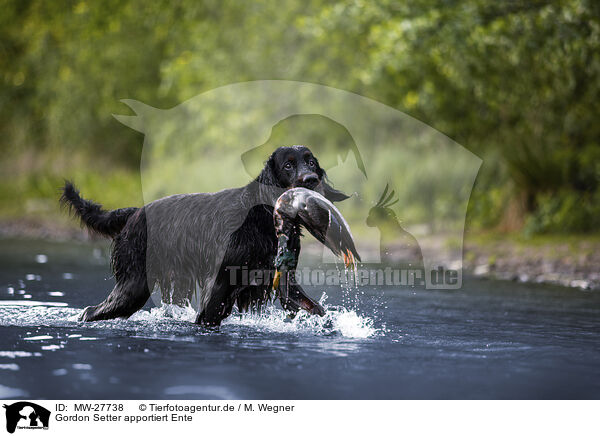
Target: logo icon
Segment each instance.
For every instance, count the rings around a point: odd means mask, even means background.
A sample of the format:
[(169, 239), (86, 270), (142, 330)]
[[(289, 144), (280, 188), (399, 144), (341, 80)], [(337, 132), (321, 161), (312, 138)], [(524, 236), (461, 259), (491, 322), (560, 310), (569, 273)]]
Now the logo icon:
[(9, 433), (14, 433), (16, 429), (48, 429), (49, 421), (51, 412), (43, 407), (31, 402), (22, 401), (7, 405), (2, 406), (6, 409), (6, 428)]

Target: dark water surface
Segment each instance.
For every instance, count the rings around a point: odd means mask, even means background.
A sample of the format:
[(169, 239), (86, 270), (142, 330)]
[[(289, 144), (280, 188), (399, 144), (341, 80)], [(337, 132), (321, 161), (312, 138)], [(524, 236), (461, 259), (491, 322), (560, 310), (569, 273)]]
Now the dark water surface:
[(130, 319), (83, 324), (76, 320), (81, 308), (102, 301), (112, 286), (105, 245), (0, 240), (0, 398), (95, 399), (270, 399), (563, 398), (600, 398), (600, 293), (548, 286), (469, 279), (461, 291), (446, 291), (361, 289), (355, 296), (340, 288), (307, 289), (309, 294), (318, 298), (325, 290), (328, 313), (325, 318), (303, 317), (286, 324), (283, 313), (275, 306), (262, 316), (231, 317), (218, 331), (208, 331), (191, 323), (193, 311), (171, 307), (155, 308), (152, 302)]

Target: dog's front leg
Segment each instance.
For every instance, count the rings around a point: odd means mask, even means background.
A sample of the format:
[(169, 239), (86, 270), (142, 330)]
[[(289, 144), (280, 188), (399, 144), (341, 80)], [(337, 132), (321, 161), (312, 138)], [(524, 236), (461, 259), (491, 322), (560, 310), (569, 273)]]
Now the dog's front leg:
[(198, 312), (195, 323), (208, 327), (216, 327), (220, 325), (223, 319), (227, 318), (231, 313), (233, 306), (233, 302), (231, 298), (231, 290), (228, 281), (220, 277), (215, 283), (212, 289), (208, 302), (204, 308)]
[(288, 298), (289, 298), (296, 302), (301, 308), (314, 315), (324, 316), (325, 312), (324, 308), (316, 301), (307, 295), (299, 284), (293, 283), (295, 284), (291, 284), (288, 294)]
[(286, 271), (282, 272), (280, 281), (277, 287), (277, 295), (284, 309), (292, 314), (292, 318), (301, 308), (312, 314), (322, 316), (325, 314), (324, 308), (317, 302), (306, 294), (300, 285), (295, 282), (295, 270), (290, 271)]

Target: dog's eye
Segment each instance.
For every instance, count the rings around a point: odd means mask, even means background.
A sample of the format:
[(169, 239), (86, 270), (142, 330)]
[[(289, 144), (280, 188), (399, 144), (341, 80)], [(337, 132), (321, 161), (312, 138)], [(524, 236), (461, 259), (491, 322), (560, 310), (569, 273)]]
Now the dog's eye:
[(316, 165), (314, 160), (310, 160), (308, 164), (309, 164), (309, 167), (315, 167), (315, 165)]
[(292, 169), (292, 165), (291, 162), (287, 162), (284, 166), (284, 168), (288, 170), (291, 169)]

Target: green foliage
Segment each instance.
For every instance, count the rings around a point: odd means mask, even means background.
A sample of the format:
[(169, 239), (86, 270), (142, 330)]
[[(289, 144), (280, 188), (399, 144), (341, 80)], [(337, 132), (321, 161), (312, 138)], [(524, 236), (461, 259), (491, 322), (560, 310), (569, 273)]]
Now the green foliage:
[(539, 204), (534, 213), (530, 216), (525, 225), (524, 231), (525, 235), (544, 233), (565, 233), (588, 232), (597, 232), (600, 227), (600, 193), (596, 192), (592, 194), (588, 193), (579, 194), (572, 191), (563, 190), (551, 195), (542, 195), (538, 197)]
[[(364, 2), (360, 0), (253, 2), (108, 0), (103, 2), (84, 1), (1, 0), (0, 13), (0, 164), (9, 182), (1, 188), (3, 202), (12, 203), (10, 195), (27, 192), (40, 197), (54, 195), (50, 188), (58, 177), (55, 158), (62, 153), (85, 156), (88, 163), (100, 158), (113, 163), (105, 168), (116, 173), (137, 170), (143, 136), (119, 124), (110, 114), (128, 111), (118, 100), (132, 98), (160, 108), (169, 108), (197, 94), (228, 83), (260, 79), (284, 79), (320, 83), (362, 94), (404, 111), (448, 135), (485, 159), (473, 196), (468, 219), (482, 227), (498, 226), (510, 203), (525, 198), (523, 213), (528, 213), (527, 232), (588, 231), (597, 228), (600, 170), (600, 3), (590, 0), (439, 1), (433, 0)], [(12, 166), (10, 161), (26, 162), (41, 151), (50, 160), (37, 166)], [(417, 211), (409, 211), (415, 219), (429, 219)]]
[(139, 174), (123, 167), (117, 167), (109, 160), (90, 157), (80, 152), (65, 154), (48, 150), (38, 150), (33, 155), (21, 155), (12, 161), (13, 168), (2, 165), (0, 172), (4, 176), (0, 188), (0, 217), (12, 219), (30, 217), (36, 220), (66, 221), (75, 224), (58, 208), (59, 188), (63, 186), (65, 179), (74, 180), (87, 198), (96, 199), (109, 208), (116, 208), (128, 205), (138, 206), (142, 204), (140, 179)]
[[(404, 110), (441, 130), (486, 159), (472, 201), (480, 203), (471, 208), (471, 218), (485, 227), (499, 223), (510, 199), (526, 196), (525, 211), (536, 213), (536, 206), (544, 207), (545, 198), (565, 189), (575, 198), (593, 198), (587, 192), (597, 192), (600, 179), (598, 164), (600, 125), (596, 120), (600, 104), (600, 6), (597, 2), (572, 0), (555, 2), (539, 1), (490, 2), (486, 1), (452, 2), (431, 1), (399, 2), (390, 1), (368, 5), (362, 2), (349, 1), (326, 8), (311, 23), (315, 35), (320, 27), (328, 30), (320, 34), (326, 39), (335, 31), (362, 35), (366, 61), (354, 63), (352, 76), (359, 79), (359, 90)], [(333, 58), (357, 59), (342, 45), (331, 45), (325, 53)], [(575, 219), (568, 229), (584, 230), (583, 220)], [(550, 209), (568, 214), (576, 211), (562, 206)], [(355, 86), (355, 82), (348, 81), (344, 86)], [(362, 45), (351, 45), (350, 51)]]

